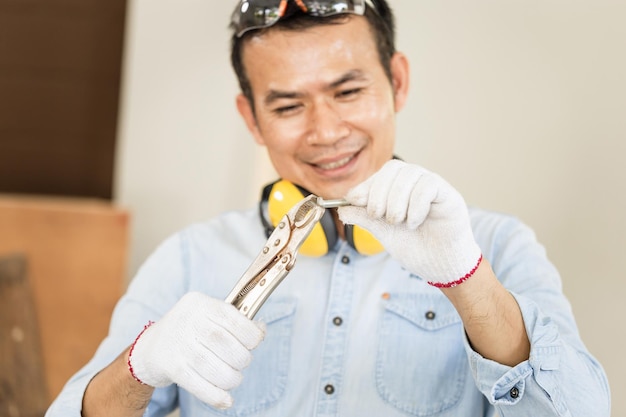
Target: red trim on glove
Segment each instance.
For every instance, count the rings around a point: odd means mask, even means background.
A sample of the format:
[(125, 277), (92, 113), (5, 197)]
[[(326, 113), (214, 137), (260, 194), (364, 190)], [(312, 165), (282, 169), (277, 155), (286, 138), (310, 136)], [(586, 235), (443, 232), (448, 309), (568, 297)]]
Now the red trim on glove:
[(438, 288), (449, 288), (457, 286), (461, 284), (474, 275), (474, 274), (480, 265), (483, 259), (482, 253), (477, 263), (473, 269), (468, 273), (466, 275), (455, 281), (445, 283), (431, 282), (429, 280), (428, 284)]
[(132, 366), (131, 361), (131, 357), (136, 344), (139, 339), (146, 330), (155, 322), (149, 320), (148, 324), (145, 325), (143, 329), (138, 335), (132, 344), (129, 351), (127, 362), (128, 368), (130, 373), (135, 380), (144, 385), (147, 385), (137, 377)]

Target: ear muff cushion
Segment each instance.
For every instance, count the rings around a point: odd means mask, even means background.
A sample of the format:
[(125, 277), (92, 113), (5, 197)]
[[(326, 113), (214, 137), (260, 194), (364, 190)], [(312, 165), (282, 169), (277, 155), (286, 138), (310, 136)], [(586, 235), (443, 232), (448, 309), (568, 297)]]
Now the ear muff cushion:
[(377, 254), (383, 251), (385, 249), (382, 245), (369, 231), (358, 226), (352, 226), (352, 244), (355, 249), (361, 254), (369, 256)]
[[(271, 223), (275, 226), (279, 223), (281, 219), (292, 207), (306, 196), (292, 182), (281, 180), (273, 184), (268, 196), (268, 215)], [(320, 222), (314, 227), (309, 236), (302, 245), (299, 250), (301, 254), (309, 256), (317, 257), (325, 255), (329, 249), (329, 243), (323, 228)]]

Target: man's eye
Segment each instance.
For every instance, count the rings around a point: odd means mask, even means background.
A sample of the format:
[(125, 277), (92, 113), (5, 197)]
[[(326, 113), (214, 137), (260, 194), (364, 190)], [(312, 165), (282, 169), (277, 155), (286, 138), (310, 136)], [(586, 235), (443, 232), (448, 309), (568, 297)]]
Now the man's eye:
[(358, 94), (363, 90), (360, 88), (352, 88), (354, 89), (349, 89), (340, 91), (337, 95), (338, 98), (349, 98)]
[(274, 109), (274, 112), (279, 115), (285, 115), (294, 112), (301, 107), (297, 104), (293, 104), (295, 105), (290, 105), (278, 107), (279, 108)]

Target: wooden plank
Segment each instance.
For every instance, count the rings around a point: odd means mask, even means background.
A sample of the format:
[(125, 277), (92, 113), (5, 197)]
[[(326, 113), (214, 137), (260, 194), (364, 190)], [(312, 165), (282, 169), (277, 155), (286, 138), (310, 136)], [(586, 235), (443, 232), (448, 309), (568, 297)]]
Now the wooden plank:
[(47, 392), (45, 383), (39, 333), (35, 305), (26, 272), (26, 260), (23, 255), (0, 256), (0, 416), (7, 416), (34, 417), (43, 415), (48, 405)]
[(107, 335), (109, 319), (114, 306), (125, 287), (128, 243), (128, 228), (129, 216), (126, 210), (101, 200), (9, 196), (0, 194), (0, 253), (24, 253), (29, 261), (29, 276), (37, 309), (37, 316), (40, 327), (44, 362), (49, 398), (55, 398), (68, 378), (90, 359), (100, 341)]

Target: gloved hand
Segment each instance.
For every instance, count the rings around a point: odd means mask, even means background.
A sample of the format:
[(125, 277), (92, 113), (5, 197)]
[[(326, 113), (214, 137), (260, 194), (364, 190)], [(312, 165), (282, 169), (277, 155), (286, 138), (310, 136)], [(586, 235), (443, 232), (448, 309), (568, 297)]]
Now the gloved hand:
[(408, 270), (437, 287), (450, 287), (461, 283), (473, 274), (482, 260), (481, 251), (474, 239), (470, 224), (468, 211), (462, 196), (450, 185), (437, 175), (423, 168), (397, 160), (391, 160), (370, 178), (349, 191), (345, 197), (352, 205), (338, 208), (340, 220), (347, 224), (356, 224), (370, 231), (382, 244), (389, 253)]
[(251, 321), (230, 304), (197, 292), (191, 292), (182, 297), (170, 311), (157, 322), (145, 328), (131, 347), (128, 357), (128, 363), (131, 374), (142, 383), (155, 387), (162, 387), (176, 383), (205, 403), (220, 408), (226, 408), (232, 405), (233, 400), (228, 391), (242, 382), (242, 370), (250, 363), (252, 356), (251, 351), (264, 339), (265, 327), (263, 323)]

